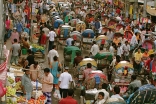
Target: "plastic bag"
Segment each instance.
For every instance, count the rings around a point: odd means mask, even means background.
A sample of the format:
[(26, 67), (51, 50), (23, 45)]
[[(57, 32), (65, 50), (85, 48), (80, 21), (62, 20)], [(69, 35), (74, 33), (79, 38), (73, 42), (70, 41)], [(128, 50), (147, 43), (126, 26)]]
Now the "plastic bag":
[(54, 94), (53, 95), (55, 98), (60, 99), (61, 99), (60, 91), (59, 90), (55, 90)]

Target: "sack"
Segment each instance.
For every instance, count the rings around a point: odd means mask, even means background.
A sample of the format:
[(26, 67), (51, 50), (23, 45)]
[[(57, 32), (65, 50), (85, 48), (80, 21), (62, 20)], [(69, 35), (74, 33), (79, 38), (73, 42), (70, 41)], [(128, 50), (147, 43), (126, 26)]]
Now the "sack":
[(56, 89), (53, 95), (55, 99), (56, 98), (57, 99), (61, 99), (60, 91)]

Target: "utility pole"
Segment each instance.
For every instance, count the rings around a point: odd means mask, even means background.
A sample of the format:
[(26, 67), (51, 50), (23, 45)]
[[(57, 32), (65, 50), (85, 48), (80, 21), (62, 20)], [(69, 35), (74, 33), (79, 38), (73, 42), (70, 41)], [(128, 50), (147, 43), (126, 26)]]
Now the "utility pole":
[(0, 18), (1, 16), (0, 21), (0, 64), (5, 61), (4, 60), (3, 47), (4, 41), (5, 27), (5, 21), (4, 23), (5, 19), (5, 14), (6, 16), (5, 12), (6, 13), (4, 10), (6, 9), (4, 9), (5, 7), (5, 3), (4, 5), (5, 1), (6, 0), (0, 0)]
[(156, 0), (154, 0), (154, 6), (156, 9)]
[[(147, 0), (144, 0), (144, 6), (143, 13), (143, 17), (145, 17), (146, 19), (147, 15), (147, 11), (146, 13), (147, 5)], [(155, 0), (155, 1), (156, 1), (156, 0)]]
[(133, 15), (133, 19), (136, 19), (137, 17), (138, 4), (138, 0), (135, 0), (134, 4)]

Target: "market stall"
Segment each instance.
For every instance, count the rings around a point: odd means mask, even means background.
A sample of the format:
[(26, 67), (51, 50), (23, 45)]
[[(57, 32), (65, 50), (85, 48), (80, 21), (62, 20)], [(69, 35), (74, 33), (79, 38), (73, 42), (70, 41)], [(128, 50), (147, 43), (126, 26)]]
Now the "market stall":
[(7, 87), (7, 92), (6, 97), (7, 95), (7, 101), (6, 99), (7, 104), (22, 104), (26, 102), (29, 104), (45, 104), (46, 98), (43, 94), (42, 91), (42, 84), (37, 81), (34, 82), (34, 81), (31, 82), (33, 86), (32, 97), (33, 98), (28, 101), (26, 99), (24, 94), (22, 90), (21, 78), (24, 74), (23, 69), (22, 71), (22, 66), (21, 68), (19, 67), (15, 67), (13, 66), (12, 68), (12, 66), (9, 68), (9, 72), (7, 72), (7, 82), (6, 80), (7, 84), (6, 83)]

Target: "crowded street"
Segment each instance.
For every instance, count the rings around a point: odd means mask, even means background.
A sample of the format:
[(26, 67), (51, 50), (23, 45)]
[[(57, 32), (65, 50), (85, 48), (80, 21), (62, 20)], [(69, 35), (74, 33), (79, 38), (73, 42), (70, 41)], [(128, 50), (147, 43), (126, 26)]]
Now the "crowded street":
[(156, 0), (77, 0), (2, 0), (0, 3), (1, 7), (0, 12), (1, 17), (0, 32), (1, 32), (0, 39), (0, 104), (156, 104), (156, 13)]

